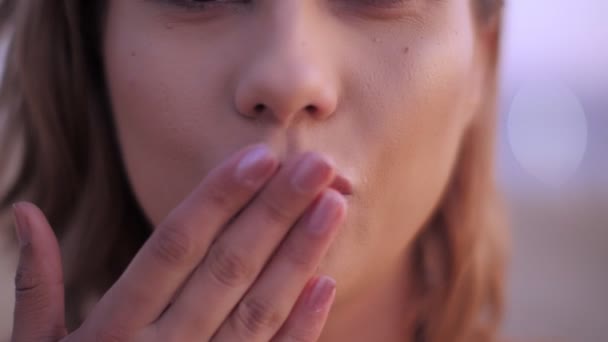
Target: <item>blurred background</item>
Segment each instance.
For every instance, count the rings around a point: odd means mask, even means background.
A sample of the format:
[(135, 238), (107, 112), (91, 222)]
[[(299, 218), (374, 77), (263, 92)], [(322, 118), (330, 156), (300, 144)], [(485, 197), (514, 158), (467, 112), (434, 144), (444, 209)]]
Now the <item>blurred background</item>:
[[(508, 310), (504, 329), (507, 336), (517, 341), (608, 342), (608, 186), (608, 22), (608, 0), (507, 0), (501, 72), (500, 129), (497, 158), (498, 178), (506, 197), (511, 222), (513, 246), (508, 285)], [(10, 330), (13, 300), (12, 281), (16, 260), (14, 255), (5, 253), (0, 259), (0, 341)], [(4, 51), (0, 47), (0, 59)]]
[(508, 0), (503, 47), (500, 134), (498, 157), (499, 177), (509, 205), (513, 244), (509, 286), (508, 313), (505, 328), (509, 336), (541, 339), (547, 341), (608, 342), (608, 206), (608, 22), (608, 0)]

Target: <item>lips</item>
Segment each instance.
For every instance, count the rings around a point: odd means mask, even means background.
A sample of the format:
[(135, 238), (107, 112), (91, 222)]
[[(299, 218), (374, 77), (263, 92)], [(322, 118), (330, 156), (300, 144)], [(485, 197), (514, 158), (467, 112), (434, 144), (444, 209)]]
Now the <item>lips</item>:
[(343, 195), (346, 196), (352, 195), (353, 191), (353, 187), (351, 182), (345, 177), (337, 172), (333, 181), (330, 185), (330, 187), (339, 192)]

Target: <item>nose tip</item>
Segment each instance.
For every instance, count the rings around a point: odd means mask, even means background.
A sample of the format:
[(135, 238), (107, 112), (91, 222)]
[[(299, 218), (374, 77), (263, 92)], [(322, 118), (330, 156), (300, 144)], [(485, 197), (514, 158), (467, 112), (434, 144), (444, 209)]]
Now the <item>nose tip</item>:
[(281, 70), (260, 68), (241, 81), (237, 90), (235, 102), (238, 112), (244, 116), (257, 118), (261, 116), (269, 117), (285, 125), (304, 116), (319, 120), (325, 119), (333, 113), (337, 105), (337, 95), (331, 82), (324, 77), (319, 70), (302, 67), (298, 68), (285, 68)]

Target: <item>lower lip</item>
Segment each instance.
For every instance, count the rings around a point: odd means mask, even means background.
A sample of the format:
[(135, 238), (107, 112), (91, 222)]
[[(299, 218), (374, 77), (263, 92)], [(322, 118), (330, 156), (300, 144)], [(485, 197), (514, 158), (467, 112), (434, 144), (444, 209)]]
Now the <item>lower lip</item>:
[(348, 198), (352, 196), (352, 192), (348, 191), (348, 192), (343, 190), (343, 189), (337, 187), (331, 186), (328, 187), (333, 190), (334, 190), (343, 196), (343, 197)]

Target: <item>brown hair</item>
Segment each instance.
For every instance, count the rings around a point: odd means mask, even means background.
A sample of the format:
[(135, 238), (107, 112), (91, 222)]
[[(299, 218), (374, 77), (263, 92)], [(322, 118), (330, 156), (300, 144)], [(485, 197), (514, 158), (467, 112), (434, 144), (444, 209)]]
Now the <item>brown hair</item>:
[[(34, 202), (44, 211), (61, 242), (64, 265), (68, 322), (72, 329), (80, 323), (87, 296), (105, 292), (116, 280), (152, 230), (131, 191), (117, 144), (105, 83), (100, 51), (100, 42), (103, 19), (103, 1), (36, 1), (1, 0), (0, 5), (0, 23), (12, 33), (0, 93), (0, 119), (5, 119), (0, 150), (0, 157), (21, 148), (19, 168), (7, 191), (0, 198), (0, 212), (6, 212), (13, 201), (26, 200)], [(496, 70), (501, 0), (474, 0), (474, 8), (484, 26), (492, 23), (494, 51), (485, 102), (463, 138), (458, 160), (439, 208), (414, 242), (414, 270), (425, 306), (418, 323), (416, 341), (492, 341), (501, 319), (505, 240), (500, 200), (495, 189), (493, 154), (495, 130)]]

